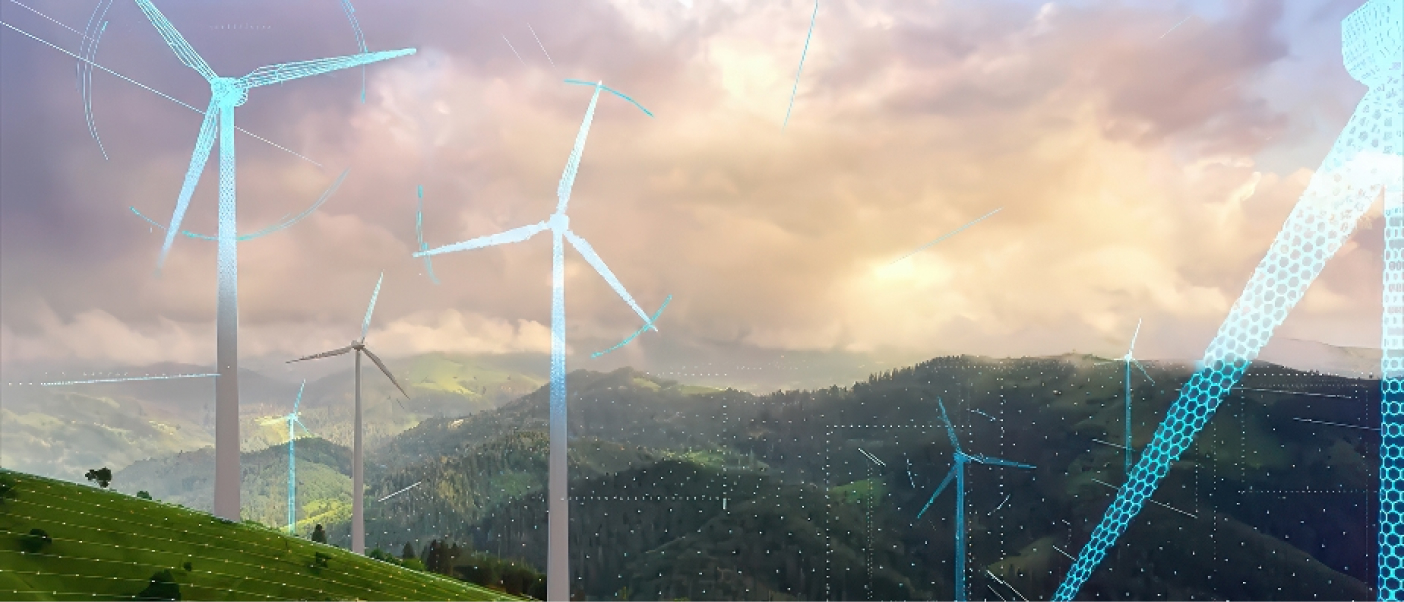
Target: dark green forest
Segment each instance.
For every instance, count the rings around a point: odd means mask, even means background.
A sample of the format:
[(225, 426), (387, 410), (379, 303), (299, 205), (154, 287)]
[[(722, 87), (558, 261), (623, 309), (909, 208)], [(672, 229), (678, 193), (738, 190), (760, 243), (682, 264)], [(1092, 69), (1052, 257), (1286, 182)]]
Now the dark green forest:
[[(952, 356), (874, 375), (849, 387), (756, 394), (691, 386), (629, 370), (569, 374), (572, 588), (589, 599), (940, 599), (953, 595), (955, 491), (943, 492), (918, 521), (917, 515), (953, 464), (953, 450), (936, 406), (944, 403), (965, 450), (1035, 466), (1032, 470), (969, 464), (966, 475), (967, 581), (971, 599), (1047, 598), (1109, 503), (1123, 477), (1124, 372), (1120, 363), (1101, 364), (1087, 355), (1004, 360)], [(1376, 383), (1262, 365), (1252, 368), (1081, 592), (1089, 599), (1358, 599), (1372, 596), (1379, 431), (1359, 427), (1378, 422)], [(367, 544), (394, 554), (408, 545), (435, 572), (528, 593), (546, 564), (547, 389), (543, 387), (497, 408), (459, 417), (431, 418), (371, 449), (367, 457)], [(345, 447), (312, 438), (297, 441), (299, 534), (308, 537), (314, 522), (324, 524), (331, 545), (349, 545), (350, 456)], [(210, 486), (212, 455), (206, 450), (136, 463), (114, 475), (114, 489), (147, 490), (159, 500), (197, 506)], [(286, 526), (286, 445), (243, 454), (245, 518)], [(1146, 444), (1192, 367), (1153, 363), (1148, 378), (1133, 378), (1133, 449)], [(432, 561), (428, 549), (456, 550), (452, 558)]]
[[(577, 588), (592, 599), (949, 599), (953, 590), (954, 491), (943, 493), (919, 521), (915, 517), (951, 466), (952, 450), (935, 405), (945, 403), (966, 450), (1037, 466), (1032, 470), (972, 465), (967, 472), (968, 589), (972, 598), (1048, 597), (1122, 481), (1123, 381), (1119, 366), (1098, 366), (1085, 356), (1015, 360), (945, 357), (881, 374), (852, 386), (757, 396), (738, 391), (692, 388), (625, 369), (607, 374), (578, 371), (569, 375), (571, 435), (571, 568)], [(1081, 593), (1094, 599), (1357, 599), (1371, 596), (1378, 432), (1319, 423), (1368, 424), (1379, 395), (1372, 383), (1261, 365), (1250, 372)], [(376, 451), (368, 465), (368, 543), (390, 550), (445, 541), (545, 570), (546, 392), (544, 388), (498, 409), (463, 418), (426, 420)], [(1146, 444), (1191, 368), (1165, 365), (1149, 369), (1155, 381), (1133, 380), (1133, 448)], [(372, 501), (417, 482), (418, 487), (382, 503)], [(346, 537), (347, 524), (331, 525), (333, 540)]]

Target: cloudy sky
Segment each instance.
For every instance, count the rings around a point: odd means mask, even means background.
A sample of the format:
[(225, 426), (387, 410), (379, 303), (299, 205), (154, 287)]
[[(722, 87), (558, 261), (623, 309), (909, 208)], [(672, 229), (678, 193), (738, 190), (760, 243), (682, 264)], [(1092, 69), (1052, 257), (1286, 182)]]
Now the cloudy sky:
[[(424, 237), (434, 247), (540, 221), (554, 209), (556, 185), (590, 97), (589, 88), (562, 84), (564, 78), (602, 80), (652, 110), (653, 118), (615, 97), (601, 96), (570, 207), (571, 228), (588, 239), (648, 313), (674, 295), (658, 327), (617, 354), (626, 363), (688, 347), (799, 349), (926, 356), (958, 352), (1011, 356), (1079, 351), (1118, 356), (1142, 318), (1138, 355), (1148, 358), (1198, 358), (1365, 90), (1341, 66), (1340, 22), (1361, 0), (1072, 1), (974, 0), (824, 0), (819, 9), (788, 127), (781, 129), (814, 4), (796, 0), (355, 1), (356, 15), (371, 51), (415, 47), (419, 54), (368, 67), (364, 104), (360, 69), (255, 90), (237, 113), (238, 135), (239, 230), (251, 233), (309, 205), (346, 169), (346, 181), (325, 206), (288, 230), (240, 244), (240, 347), (243, 358), (286, 358), (338, 346), (354, 337), (379, 272), (386, 274), (370, 340), (386, 357), (428, 352), (542, 352), (549, 349), (550, 238), (436, 258), (437, 286), (414, 258), (416, 186), (424, 186)], [(163, 274), (153, 275), (162, 236), (128, 209), (169, 222), (202, 115), (100, 70), (91, 76), (92, 133), (72, 57), (13, 28), (79, 55), (91, 20), (98, 64), (191, 105), (206, 105), (209, 86), (176, 59), (132, 1), (117, 0), (95, 25), (94, 1), (6, 0), (1, 8), (0, 81), (0, 362), (68, 361), (213, 364), (215, 298), (214, 243), (178, 237)], [(237, 77), (261, 65), (355, 53), (356, 37), (339, 0), (160, 1), (156, 3), (218, 73)], [(1279, 336), (1360, 347), (1379, 347), (1382, 223), (1377, 203), (1279, 331)], [(640, 321), (577, 254), (567, 251), (569, 347), (585, 357), (635, 331)], [(215, 233), (217, 161), (210, 160), (184, 224), (189, 231)], [(916, 247), (998, 208), (998, 214), (904, 261), (892, 262)]]

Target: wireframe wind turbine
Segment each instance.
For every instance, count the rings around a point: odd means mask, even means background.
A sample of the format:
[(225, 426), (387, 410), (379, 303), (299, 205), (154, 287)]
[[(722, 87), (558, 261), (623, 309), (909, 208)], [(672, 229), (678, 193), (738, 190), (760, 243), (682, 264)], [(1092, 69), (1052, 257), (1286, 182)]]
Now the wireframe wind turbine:
[(1404, 319), (1404, 176), (1404, 61), (1404, 0), (1369, 0), (1342, 20), (1342, 57), (1347, 72), (1368, 89), (1236, 301), (1167, 415), (1054, 594), (1053, 600), (1071, 600), (1207, 422), (1329, 260), (1352, 234), (1357, 223), (1382, 192), (1384, 199), (1384, 281), (1382, 333), (1382, 386), (1379, 507), (1378, 596), (1380, 600), (1404, 600), (1404, 470)]
[(631, 98), (598, 82), (567, 79), (565, 83), (591, 86), (595, 89), (558, 187), (558, 202), (556, 210), (546, 221), (429, 250), (420, 250), (413, 257), (423, 257), (524, 241), (541, 232), (550, 230), (553, 238), (552, 357), (551, 361), (549, 478), (547, 596), (548, 600), (565, 600), (569, 599), (567, 473), (567, 421), (565, 369), (564, 252), (564, 242), (568, 241), (652, 330), (657, 316), (651, 317), (642, 310), (589, 244), (570, 230), (566, 210), (600, 92), (607, 91), (630, 102), (652, 117), (650, 112)]
[(962, 450), (954, 428), (948, 417), (942, 402), (938, 398), (938, 406), (949, 437), (954, 449), (954, 465), (916, 517), (920, 518), (954, 478), (956, 485), (955, 524), (955, 590), (953, 599), (959, 602), (967, 600), (965, 580), (966, 543), (965, 522), (965, 465), (971, 461), (988, 465), (1033, 469), (1034, 466), (991, 457), (980, 454), (967, 454)]
[(217, 364), (220, 377), (216, 382), (216, 456), (214, 514), (225, 519), (239, 520), (239, 458), (237, 355), (237, 248), (234, 128), (234, 109), (245, 103), (251, 89), (385, 60), (415, 53), (415, 48), (278, 64), (261, 67), (239, 78), (220, 77), (149, 0), (134, 0), (183, 64), (195, 70), (210, 83), (211, 97), (157, 262), (158, 274), (180, 228), (182, 220), (218, 134), (220, 150), (219, 207), (217, 266), (218, 280), (217, 325)]
[(295, 499), (296, 484), (295, 477), (295, 434), (294, 425), (302, 428), (308, 435), (312, 435), (311, 431), (300, 421), (298, 409), (305, 385), (305, 379), (301, 385), (292, 411), (282, 418), (286, 420), (288, 427), (288, 450), (289, 454), (288, 491), (288, 531), (290, 535), (295, 534), (295, 526), (297, 510)]
[(396, 388), (409, 400), (408, 395), (382, 361), (366, 346), (365, 342), (374, 308), (383, 279), (383, 272), (373, 292), (363, 323), (361, 338), (344, 347), (291, 360), (287, 363), (337, 356), (355, 351), (355, 406), (353, 444), (353, 506), (352, 529), (352, 552), (358, 554), (365, 554), (364, 505), (363, 499), (364, 493), (362, 404), (361, 383), (361, 354), (364, 353), (387, 377)]
[[(1139, 320), (1128, 350), (1121, 360), (1125, 365), (1125, 389), (1124, 448), (1125, 452), (1124, 473), (1128, 479), (1131, 473), (1133, 458), (1131, 380), (1132, 375), (1131, 368), (1133, 364), (1154, 385), (1154, 380), (1139, 362), (1133, 356), (1134, 346), (1138, 336), (1142, 321)], [(1111, 362), (1098, 362), (1099, 365)]]

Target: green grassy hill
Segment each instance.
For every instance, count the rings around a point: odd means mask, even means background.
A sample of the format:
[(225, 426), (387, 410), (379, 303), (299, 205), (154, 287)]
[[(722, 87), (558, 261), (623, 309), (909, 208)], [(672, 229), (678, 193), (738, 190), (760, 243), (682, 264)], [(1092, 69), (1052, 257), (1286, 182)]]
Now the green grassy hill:
[[(226, 522), (206, 514), (104, 490), (3, 470), (0, 477), (9, 487), (0, 499), (0, 572), (0, 599), (27, 600), (89, 599), (134, 599), (149, 587), (154, 574), (166, 570), (184, 599), (237, 600), (289, 599), (306, 600), (479, 600), (514, 599), (504, 594), (433, 574), (414, 571), (349, 553), (344, 550), (288, 536), (262, 526)], [(33, 529), (44, 529), (51, 541), (26, 552), (27, 534)]]

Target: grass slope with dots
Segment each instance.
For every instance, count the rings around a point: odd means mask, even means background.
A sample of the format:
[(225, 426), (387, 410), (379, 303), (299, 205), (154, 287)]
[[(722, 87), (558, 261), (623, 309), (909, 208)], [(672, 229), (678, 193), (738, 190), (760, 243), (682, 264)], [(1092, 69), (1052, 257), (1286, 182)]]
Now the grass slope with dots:
[[(169, 570), (184, 599), (213, 600), (349, 600), (492, 600), (517, 598), (433, 574), (413, 571), (248, 523), (234, 524), (203, 513), (99, 489), (0, 469), (0, 480), (8, 485), (0, 504), (0, 600), (93, 600), (134, 599), (158, 571)], [(52, 541), (33, 553), (24, 550), (24, 537), (34, 528), (43, 529)]]

